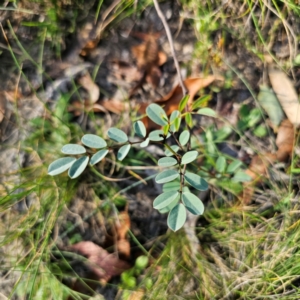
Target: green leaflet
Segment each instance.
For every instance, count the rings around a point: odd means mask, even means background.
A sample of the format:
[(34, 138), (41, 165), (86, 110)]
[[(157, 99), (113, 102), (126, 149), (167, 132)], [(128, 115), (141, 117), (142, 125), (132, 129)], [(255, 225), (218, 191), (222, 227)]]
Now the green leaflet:
[(174, 231), (174, 232), (180, 229), (184, 224), (186, 220), (186, 209), (183, 204), (179, 203), (170, 211), (167, 222), (170, 229)]
[(176, 159), (172, 157), (164, 157), (158, 160), (158, 165), (162, 167), (167, 167), (176, 165), (178, 163)]
[(168, 124), (168, 119), (166, 114), (162, 107), (156, 104), (153, 103), (149, 105), (146, 110), (147, 116), (155, 123), (162, 126)]
[(90, 164), (93, 165), (99, 162), (107, 155), (108, 151), (107, 149), (103, 149), (97, 152), (91, 157)]
[(202, 178), (198, 175), (193, 173), (187, 172), (186, 172), (184, 176), (185, 180), (196, 189), (201, 190), (203, 191), (208, 189), (208, 183)]
[(92, 134), (87, 134), (82, 137), (81, 142), (86, 146), (92, 148), (98, 149), (106, 147), (107, 145), (106, 141), (102, 138), (96, 135)]
[(164, 208), (171, 204), (174, 199), (179, 195), (178, 191), (169, 191), (161, 194), (157, 197), (155, 199), (153, 203), (153, 206), (154, 208), (159, 210)]
[(108, 130), (108, 134), (109, 138), (116, 142), (120, 143), (124, 143), (128, 141), (128, 137), (125, 132), (117, 128), (111, 128)]
[(134, 126), (134, 130), (136, 134), (140, 137), (145, 137), (146, 135), (146, 129), (144, 123), (141, 121), (137, 121), (136, 123), (135, 121), (133, 128)]
[(226, 160), (224, 156), (219, 156), (216, 162), (216, 171), (220, 173), (223, 173), (225, 170), (227, 165)]
[(186, 152), (182, 157), (181, 160), (181, 164), (187, 164), (192, 162), (197, 159), (198, 155), (198, 152), (196, 151), (190, 151)]
[(177, 170), (167, 170), (163, 171), (156, 176), (155, 179), (156, 182), (162, 184), (160, 183), (164, 183), (172, 181), (179, 177), (179, 174)]
[(201, 200), (195, 195), (189, 192), (184, 192), (182, 195), (182, 200), (187, 210), (189, 210), (192, 214), (196, 215), (200, 215), (203, 214), (204, 210), (204, 206)]
[(62, 147), (61, 152), (65, 154), (69, 154), (74, 155), (86, 153), (86, 149), (83, 146), (75, 144), (67, 144)]
[(179, 137), (179, 141), (182, 146), (184, 146), (188, 143), (190, 136), (190, 132), (188, 130), (184, 130), (180, 135)]
[(131, 147), (131, 146), (132, 145), (128, 144), (123, 146), (118, 150), (117, 157), (117, 159), (121, 161), (126, 157)]
[(70, 168), (72, 164), (76, 161), (76, 158), (72, 157), (64, 157), (59, 159), (58, 159), (51, 163), (48, 168), (48, 173), (49, 175), (54, 176), (62, 173)]
[(85, 169), (88, 163), (89, 159), (89, 157), (87, 156), (82, 156), (74, 162), (70, 168), (68, 173), (69, 177), (73, 179), (78, 177)]

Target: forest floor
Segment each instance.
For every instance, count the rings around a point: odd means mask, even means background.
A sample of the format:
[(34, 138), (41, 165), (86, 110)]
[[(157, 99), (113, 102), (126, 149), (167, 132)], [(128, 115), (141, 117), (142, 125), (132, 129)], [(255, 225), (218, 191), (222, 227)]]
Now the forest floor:
[[(300, 11), (298, 1), (201, 1), (195, 0), (161, 1), (159, 5), (168, 24), (173, 39), (170, 44), (163, 23), (151, 1), (96, 1), (21, 1), (4, 1), (0, 11), (0, 299), (296, 299), (300, 298), (299, 206), (298, 202), (300, 165), (298, 144), (300, 73)], [(183, 229), (173, 233), (167, 226), (167, 215), (153, 209), (153, 201), (163, 190), (153, 179), (160, 170), (156, 161), (165, 154), (161, 145), (152, 145), (144, 149), (133, 147), (123, 161), (117, 161), (113, 152), (93, 168), (89, 167), (76, 179), (70, 179), (66, 173), (53, 177), (47, 174), (50, 163), (61, 157), (61, 146), (70, 143), (79, 143), (82, 136), (87, 133), (106, 137), (108, 128), (118, 127), (131, 137), (132, 124), (144, 114), (146, 105), (157, 103), (163, 106), (169, 116), (177, 108), (183, 96), (180, 77), (173, 60), (178, 60), (180, 72), (191, 99), (201, 107), (214, 109), (216, 118), (195, 115), (188, 125), (199, 156), (194, 168), (205, 168), (209, 189), (198, 194), (205, 207), (204, 215), (189, 217)], [(233, 162), (239, 165), (240, 174), (229, 170)], [(219, 157), (225, 158), (225, 166), (220, 171)], [(147, 131), (154, 129), (148, 121)]]

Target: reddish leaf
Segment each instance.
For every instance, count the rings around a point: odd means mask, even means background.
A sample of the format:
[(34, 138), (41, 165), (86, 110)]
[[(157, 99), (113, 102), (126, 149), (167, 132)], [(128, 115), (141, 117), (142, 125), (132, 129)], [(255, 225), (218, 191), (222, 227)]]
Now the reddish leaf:
[[(104, 284), (108, 282), (111, 278), (115, 276), (119, 276), (123, 272), (131, 267), (128, 263), (124, 261), (119, 259), (113, 254), (108, 253), (107, 251), (92, 242), (88, 241), (83, 241), (68, 247), (69, 251), (78, 253), (80, 255), (84, 256), (87, 260), (85, 263), (84, 273), (82, 276), (81, 274), (82, 280), (76, 280), (72, 287), (73, 290), (84, 294), (91, 294), (92, 291), (96, 289), (97, 285), (96, 282), (98, 281)], [(71, 295), (68, 300), (74, 299)]]
[(104, 282), (108, 282), (112, 277), (120, 275), (121, 273), (130, 268), (130, 265), (126, 262), (117, 258), (115, 254), (110, 254), (104, 249), (90, 241), (84, 241), (73, 245), (68, 248), (68, 250), (75, 252), (81, 255), (86, 257), (87, 259), (86, 265), (91, 272), (96, 276), (98, 281)]

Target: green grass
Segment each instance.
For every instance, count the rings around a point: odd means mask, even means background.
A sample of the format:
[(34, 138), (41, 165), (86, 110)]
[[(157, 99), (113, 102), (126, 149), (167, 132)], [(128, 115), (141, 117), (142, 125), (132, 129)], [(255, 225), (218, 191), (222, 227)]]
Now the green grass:
[[(143, 292), (146, 299), (300, 299), (300, 258), (299, 206), (291, 185), (287, 187), (284, 183), (267, 180), (264, 184), (256, 188), (256, 193), (274, 200), (275, 205), (262, 214), (257, 211), (258, 206), (244, 206), (235, 201), (227, 186), (214, 184), (204, 216), (200, 218), (196, 229), (199, 245), (192, 244), (183, 230), (177, 233), (167, 233), (156, 241), (156, 246), (148, 251), (143, 248), (143, 253), (149, 255), (152, 264), (140, 275), (136, 275), (137, 283), (130, 288), (125, 285), (113, 286), (129, 293), (135, 290)], [(31, 120), (32, 130), (25, 139), (16, 144), (0, 146), (28, 155), (34, 163), (27, 167), (21, 167), (1, 176), (4, 180), (0, 187), (0, 247), (2, 280), (10, 280), (10, 287), (5, 290), (5, 296), (11, 299), (66, 299), (71, 293), (75, 300), (85, 298), (60, 282), (65, 275), (63, 270), (51, 261), (52, 253), (59, 252), (57, 244), (63, 240), (74, 243), (82, 237), (74, 234), (81, 223), (65, 224), (63, 220), (66, 216), (65, 208), (69, 206), (82, 186), (80, 180), (70, 180), (64, 175), (53, 178), (47, 175), (47, 165), (59, 156), (60, 147), (69, 142), (78, 142), (83, 130), (71, 122), (66, 110), (70, 95), (63, 94), (53, 112), (48, 111), (48, 116)], [(231, 69), (223, 59), (222, 46), (216, 47), (215, 33), (227, 44), (228, 34), (240, 42), (246, 50), (263, 62), (266, 51), (271, 55), (278, 66), (288, 71), (292, 68), (295, 55), (294, 46), (299, 40), (299, 33), (294, 33), (296, 22), (292, 17), (299, 18), (300, 8), (292, 1), (271, 1), (268, 7), (264, 1), (229, 1), (228, 6), (222, 6), (221, 1), (207, 1), (203, 4), (196, 0), (182, 1), (182, 17), (195, 28), (197, 38), (194, 56), (205, 72), (219, 67)], [(34, 20), (24, 20), (23, 26), (35, 28), (38, 33), (36, 43), (41, 44), (38, 59), (32, 58), (10, 25), (10, 31), (14, 44), (23, 54), (18, 56), (10, 49), (17, 69), (25, 81), (30, 82), (22, 70), (22, 65), (27, 59), (34, 63), (36, 70), (42, 72), (44, 50), (49, 41), (57, 57), (61, 56), (61, 48), (64, 37), (60, 24), (67, 13), (55, 1), (51, 2), (41, 2), (46, 21), (42, 24)], [(86, 183), (92, 191), (95, 208), (91, 209), (83, 221), (88, 221), (98, 213), (104, 220), (126, 198), (124, 194), (131, 186), (120, 190), (115, 183), (105, 181), (92, 172), (86, 175)], [(111, 28), (116, 27), (121, 20), (135, 14), (140, 18), (144, 10), (152, 6), (151, 1), (139, 1), (135, 8), (134, 1), (121, 1), (115, 12)], [(271, 47), (279, 34), (287, 34), (290, 54), (284, 59), (278, 59)], [(74, 32), (81, 5), (79, 0), (73, 11), (74, 17), (67, 30), (70, 34)], [(130, 164), (137, 165), (150, 157), (143, 152), (129, 159)], [(94, 18), (98, 20), (105, 1), (96, 1)], [(69, 267), (67, 275), (72, 279), (81, 277)], [(267, 21), (271, 13), (275, 25), (268, 29)], [(250, 33), (245, 31), (250, 21), (253, 27)], [(232, 77), (239, 77), (234, 65)], [(126, 171), (118, 166), (120, 177)], [(15, 1), (14, 11), (18, 11), (19, 2)], [(248, 88), (255, 98), (255, 92), (249, 84)], [(95, 125), (97, 133), (102, 133), (100, 126)], [(63, 232), (58, 236), (59, 226), (63, 226)], [(212, 159), (206, 151), (207, 160)], [(24, 15), (29, 12), (21, 8)], [(77, 88), (74, 82), (74, 94)], [(255, 149), (259, 154), (262, 149)]]

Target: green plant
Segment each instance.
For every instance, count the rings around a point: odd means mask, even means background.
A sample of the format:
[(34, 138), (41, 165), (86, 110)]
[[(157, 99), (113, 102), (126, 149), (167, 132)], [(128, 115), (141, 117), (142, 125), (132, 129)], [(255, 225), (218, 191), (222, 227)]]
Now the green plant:
[[(149, 260), (147, 256), (141, 255), (143, 256), (140, 256), (136, 259), (135, 264), (132, 268), (128, 270), (123, 272), (121, 275), (121, 288), (123, 289), (122, 298), (123, 300), (130, 299), (131, 291), (138, 288), (137, 279), (145, 270), (149, 264)], [(148, 279), (143, 280), (142, 284), (148, 291), (153, 286), (153, 282), (150, 278), (146, 278)]]
[[(162, 126), (162, 129), (152, 131), (147, 135), (146, 127), (142, 121), (138, 121), (133, 124), (134, 133), (139, 137), (139, 141), (132, 141), (124, 131), (114, 127), (109, 129), (107, 133), (109, 140), (104, 140), (103, 138), (93, 134), (87, 134), (82, 137), (81, 141), (83, 145), (75, 144), (68, 144), (62, 147), (62, 153), (69, 155), (76, 155), (81, 157), (63, 157), (51, 163), (48, 169), (48, 174), (53, 176), (62, 173), (67, 170), (70, 178), (77, 178), (86, 168), (89, 162), (92, 167), (106, 157), (111, 152), (117, 149), (117, 158), (120, 162), (126, 157), (132, 146), (138, 144), (143, 148), (148, 146), (150, 142), (156, 144), (162, 144), (165, 149), (165, 157), (160, 158), (157, 162), (158, 166), (166, 169), (156, 174), (155, 181), (160, 184), (163, 184), (162, 193), (156, 197), (153, 203), (153, 207), (161, 213), (169, 213), (168, 218), (168, 225), (171, 230), (176, 231), (184, 225), (187, 215), (187, 210), (195, 215), (201, 215), (204, 211), (204, 205), (197, 195), (190, 190), (192, 188), (201, 191), (208, 190), (208, 181), (199, 175), (202, 169), (191, 163), (196, 161), (199, 156), (199, 152), (193, 149), (191, 141), (191, 133), (190, 129), (193, 125), (192, 115), (197, 114), (215, 117), (215, 112), (209, 108), (202, 108), (195, 112), (184, 111), (189, 97), (188, 95), (181, 100), (179, 105), (179, 109), (172, 112), (170, 118), (168, 118), (163, 108), (156, 104), (151, 104), (147, 107), (146, 112), (147, 116), (156, 124)], [(232, 179), (234, 181), (244, 181), (250, 179), (241, 175), (240, 167), (243, 164), (239, 161), (234, 161), (227, 167), (226, 157), (222, 156), (216, 156), (216, 160), (209, 163), (214, 166), (219, 177), (227, 171), (228, 174), (235, 174)], [(179, 133), (181, 122), (184, 117), (186, 128)], [(194, 110), (198, 109), (197, 102), (195, 102), (192, 108)], [(173, 136), (173, 141), (170, 145), (168, 141)], [(210, 150), (214, 157), (213, 150)]]

